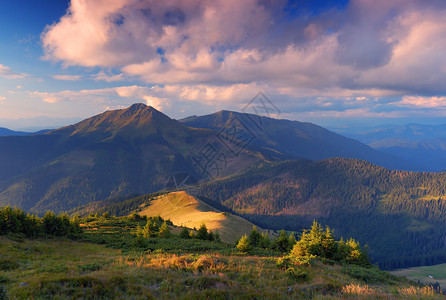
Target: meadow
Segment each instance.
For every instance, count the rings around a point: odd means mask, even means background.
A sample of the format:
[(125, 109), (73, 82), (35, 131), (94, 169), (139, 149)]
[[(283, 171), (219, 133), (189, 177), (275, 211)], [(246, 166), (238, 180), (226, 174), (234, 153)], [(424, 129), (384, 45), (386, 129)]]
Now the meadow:
[(141, 238), (134, 234), (146, 221), (137, 217), (92, 216), (81, 220), (82, 233), (75, 239), (55, 237), (44, 237), (28, 238), (20, 234), (9, 234), (0, 236), (0, 298), (24, 299), (71, 298), (97, 299), (102, 298), (152, 298), (205, 299), (209, 298), (224, 299), (244, 299), (317, 298), (321, 299), (365, 297), (378, 298), (400, 297), (405, 298), (443, 298), (432, 289), (373, 267), (343, 264), (317, 258), (295, 259), (285, 255), (272, 252), (268, 255), (255, 255), (241, 252), (232, 244), (216, 241), (193, 239), (183, 239), (175, 234), (182, 230), (170, 224), (172, 236), (168, 238), (157, 237)]

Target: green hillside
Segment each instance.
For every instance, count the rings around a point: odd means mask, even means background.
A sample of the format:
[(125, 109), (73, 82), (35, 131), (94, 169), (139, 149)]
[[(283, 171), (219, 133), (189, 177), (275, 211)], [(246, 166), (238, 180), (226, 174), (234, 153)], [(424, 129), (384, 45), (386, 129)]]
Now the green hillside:
[(433, 285), (438, 284), (442, 287), (446, 287), (446, 264), (439, 264), (439, 265), (416, 267), (396, 270), (390, 273), (400, 276), (403, 276), (415, 281), (418, 281), (427, 284)]

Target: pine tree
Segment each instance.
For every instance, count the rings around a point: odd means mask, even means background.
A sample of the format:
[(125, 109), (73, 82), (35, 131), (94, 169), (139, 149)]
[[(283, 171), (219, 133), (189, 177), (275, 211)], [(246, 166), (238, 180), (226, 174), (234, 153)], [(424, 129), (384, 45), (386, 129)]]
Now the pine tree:
[(251, 249), (249, 241), (249, 238), (245, 235), (244, 234), (237, 244), (236, 248), (240, 251), (243, 252), (249, 252), (250, 248)]
[(255, 226), (253, 226), (253, 230), (251, 232), (249, 236), (249, 242), (252, 248), (253, 247), (257, 247), (261, 244), (260, 243), (262, 237), (261, 234), (257, 231), (257, 227)]
[(163, 223), (159, 230), (158, 235), (161, 237), (165, 238), (169, 238), (171, 235), (170, 229), (169, 228), (166, 222), (163, 222)]
[(188, 229), (185, 227), (183, 227), (180, 233), (180, 237), (185, 239), (189, 239), (190, 238), (190, 234)]
[(259, 247), (263, 248), (267, 249), (266, 248), (270, 247), (271, 243), (270, 239), (267, 233), (265, 232), (263, 233), (262, 233), (260, 241)]
[(196, 237), (197, 238), (203, 240), (207, 240), (208, 238), (208, 232), (205, 224), (202, 224), (198, 230)]

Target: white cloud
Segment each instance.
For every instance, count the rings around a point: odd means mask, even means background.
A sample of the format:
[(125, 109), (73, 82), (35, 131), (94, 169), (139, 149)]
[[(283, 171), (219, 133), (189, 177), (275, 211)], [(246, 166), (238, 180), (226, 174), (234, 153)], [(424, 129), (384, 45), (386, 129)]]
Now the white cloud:
[(13, 71), (10, 67), (0, 64), (0, 77), (3, 77), (9, 79), (22, 79), (29, 76), (29, 75), (24, 73), (20, 73)]
[(2, 96), (0, 96), (0, 102), (6, 100), (6, 97)]

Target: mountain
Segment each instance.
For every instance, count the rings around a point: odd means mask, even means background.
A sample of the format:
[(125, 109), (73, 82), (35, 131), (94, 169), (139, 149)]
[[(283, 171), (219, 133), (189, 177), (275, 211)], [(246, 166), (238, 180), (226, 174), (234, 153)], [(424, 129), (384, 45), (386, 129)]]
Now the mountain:
[(381, 151), (394, 155), (409, 161), (416, 162), (423, 167), (423, 170), (437, 172), (446, 170), (446, 138), (441, 138), (429, 139), (418, 141), (407, 140), (395, 138), (372, 142), (370, 146)]
[[(188, 174), (192, 181), (203, 179), (207, 176), (217, 177), (235, 173), (258, 163), (267, 161), (268, 151), (261, 153), (245, 149), (235, 156), (218, 148), (216, 132), (208, 129), (190, 128), (152, 108), (142, 104), (136, 104), (126, 109), (109, 111), (85, 120), (79, 123), (39, 135), (0, 137), (0, 204), (16, 205), (25, 209), (40, 212), (50, 209), (56, 211), (67, 210), (91, 202), (121, 195), (150, 193), (164, 188), (179, 174)], [(219, 156), (209, 163), (209, 149), (214, 149)], [(198, 163), (207, 165), (206, 173), (197, 167)], [(223, 165), (218, 170), (214, 169), (219, 164)]]
[(27, 135), (30, 133), (18, 131), (14, 131), (9, 129), (0, 127), (0, 136), (14, 136)]
[(309, 227), (314, 219), (335, 229), (335, 233), (341, 236), (353, 236), (363, 244), (368, 244), (371, 255), (380, 266), (388, 269), (446, 262), (446, 173), (423, 173), (403, 171), (394, 171), (379, 167), (368, 162), (352, 159), (336, 158), (313, 162), (306, 160), (266, 164), (261, 167), (255, 167), (241, 174), (203, 184), (191, 193), (212, 206), (223, 206), (263, 228), (297, 230)]
[(365, 128), (354, 131), (350, 131), (342, 130), (338, 131), (350, 137), (358, 140), (367, 144), (374, 149), (381, 151), (410, 162), (419, 165), (422, 171), (434, 171), (434, 172), (446, 170), (446, 124), (438, 125), (410, 124), (394, 126), (384, 125), (373, 128)]
[(288, 156), (293, 159), (301, 158), (313, 160), (317, 160), (334, 157), (356, 158), (368, 161), (378, 165), (393, 169), (418, 170), (420, 167), (415, 164), (396, 157), (392, 155), (375, 150), (368, 146), (358, 141), (337, 134), (315, 124), (286, 120), (281, 120), (265, 117), (228, 111), (221, 111), (216, 113), (200, 117), (194, 116), (179, 121), (191, 127), (212, 129), (217, 130), (223, 130), (234, 123), (241, 124), (239, 128), (250, 132), (254, 138), (252, 140), (252, 145), (260, 149), (273, 149)]
[(430, 140), (443, 137), (446, 137), (446, 124), (435, 125), (419, 124), (406, 124), (404, 125), (382, 125), (369, 128), (353, 128), (345, 129), (337, 128), (335, 131), (364, 143), (369, 144), (390, 139), (397, 139), (411, 141), (417, 141)]

